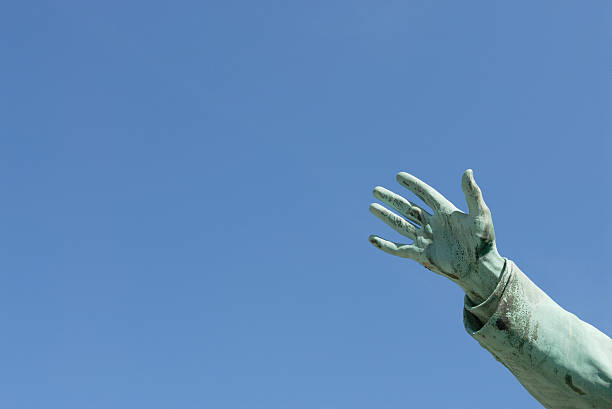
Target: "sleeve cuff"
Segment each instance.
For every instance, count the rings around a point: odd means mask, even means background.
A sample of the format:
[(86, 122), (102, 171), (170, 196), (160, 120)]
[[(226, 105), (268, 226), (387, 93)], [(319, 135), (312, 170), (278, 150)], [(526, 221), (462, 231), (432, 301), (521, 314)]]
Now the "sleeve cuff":
[(491, 317), (497, 309), (498, 306), (505, 289), (509, 281), (511, 274), (508, 274), (508, 260), (504, 257), (504, 264), (499, 282), (494, 290), (485, 301), (477, 305), (474, 304), (466, 294), (464, 301), (465, 318), (470, 322), (470, 326), (476, 330), (480, 329)]

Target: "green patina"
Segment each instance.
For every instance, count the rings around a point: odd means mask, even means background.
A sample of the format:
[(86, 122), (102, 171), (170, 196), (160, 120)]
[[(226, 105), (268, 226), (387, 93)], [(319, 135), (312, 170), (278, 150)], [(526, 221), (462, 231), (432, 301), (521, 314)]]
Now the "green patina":
[(491, 214), (474, 179), (472, 170), (468, 170), (463, 174), (462, 185), (469, 211), (465, 214), (433, 188), (410, 174), (402, 172), (397, 175), (398, 182), (409, 189), (432, 209), (431, 213), (401, 196), (382, 187), (374, 188), (374, 196), (397, 212), (392, 211), (377, 203), (370, 204), (371, 212), (397, 231), (410, 239), (412, 243), (397, 243), (371, 235), (369, 241), (378, 248), (390, 254), (415, 260), (431, 271), (449, 278), (465, 290), (464, 324), (468, 333), (514, 374), (524, 387), (547, 408), (563, 409), (612, 408), (612, 340), (600, 331), (560, 307), (528, 278), (513, 262), (500, 256), (497, 249)]

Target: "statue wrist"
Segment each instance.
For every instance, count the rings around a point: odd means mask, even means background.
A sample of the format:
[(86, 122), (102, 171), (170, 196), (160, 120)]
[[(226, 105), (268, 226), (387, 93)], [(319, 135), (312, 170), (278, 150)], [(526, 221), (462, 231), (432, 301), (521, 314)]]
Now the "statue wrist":
[(463, 284), (462, 287), (470, 299), (477, 304), (482, 302), (490, 296), (496, 288), (501, 276), (505, 262), (504, 258), (500, 256), (495, 246), (489, 253), (478, 260), (475, 269)]

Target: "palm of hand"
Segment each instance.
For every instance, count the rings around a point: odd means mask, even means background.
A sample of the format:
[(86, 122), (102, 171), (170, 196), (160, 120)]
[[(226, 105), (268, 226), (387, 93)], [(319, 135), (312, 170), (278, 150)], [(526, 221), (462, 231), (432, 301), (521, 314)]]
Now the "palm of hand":
[(414, 245), (423, 249), (422, 255), (423, 259), (422, 263), (426, 268), (455, 280), (460, 280), (476, 270), (479, 259), (495, 247), (495, 238), (491, 217), (476, 218), (457, 209), (449, 213), (436, 212), (431, 219), (430, 224), (425, 225), (421, 234), (417, 234)]

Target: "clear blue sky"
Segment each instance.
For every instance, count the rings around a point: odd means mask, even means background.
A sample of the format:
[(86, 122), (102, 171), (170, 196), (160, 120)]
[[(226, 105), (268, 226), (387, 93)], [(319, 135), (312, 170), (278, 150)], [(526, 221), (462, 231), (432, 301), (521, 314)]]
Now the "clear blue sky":
[(1, 13), (0, 207), (2, 211), (0, 307), (0, 406), (4, 408), (145, 409), (536, 408), (540, 405), (462, 328), (462, 290), (411, 261), (394, 258), (373, 248), (366, 239), (371, 232), (394, 239), (392, 231), (368, 212), (372, 188), (379, 184), (411, 197), (394, 181), (397, 171), (408, 171), (431, 183), (462, 209), (466, 208), (460, 185), (461, 171), (472, 167), (493, 213), (500, 253), (512, 259), (560, 304), (611, 335), (610, 140), (612, 133), (612, 7), (609, 1), (475, 2), (441, 1), (221, 1), (103, 1), (10, 2)]

